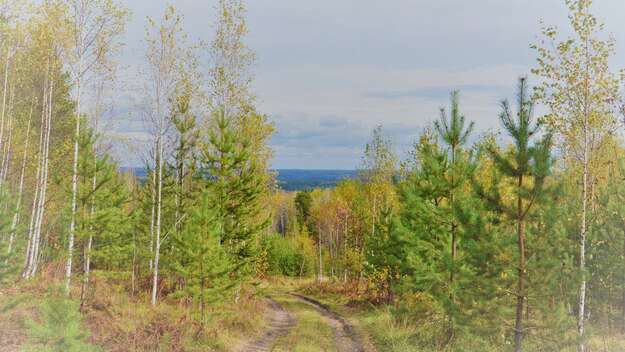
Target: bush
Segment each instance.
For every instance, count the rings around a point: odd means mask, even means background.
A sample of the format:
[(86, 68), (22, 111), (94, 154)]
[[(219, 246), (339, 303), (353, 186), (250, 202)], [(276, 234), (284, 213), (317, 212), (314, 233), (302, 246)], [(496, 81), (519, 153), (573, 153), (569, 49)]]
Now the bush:
[(278, 234), (274, 234), (266, 237), (263, 242), (263, 246), (267, 253), (268, 271), (272, 274), (279, 274), (292, 277), (297, 276), (302, 276), (312, 272), (314, 265), (314, 246), (309, 238), (303, 235), (294, 235), (284, 237)]
[(79, 303), (75, 301), (65, 298), (62, 294), (54, 293), (44, 300), (40, 309), (41, 316), (40, 323), (32, 320), (27, 320), (26, 324), (29, 340), (25, 350), (30, 351), (63, 352), (72, 352), (99, 351), (99, 348), (90, 344), (85, 341), (89, 335), (81, 327), (81, 315), (79, 311)]

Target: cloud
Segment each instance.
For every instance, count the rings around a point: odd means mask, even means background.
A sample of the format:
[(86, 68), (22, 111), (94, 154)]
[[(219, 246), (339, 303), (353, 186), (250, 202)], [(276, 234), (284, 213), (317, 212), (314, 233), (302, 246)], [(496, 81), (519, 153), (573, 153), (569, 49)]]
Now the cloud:
[(495, 93), (509, 90), (509, 87), (505, 86), (491, 85), (470, 85), (466, 84), (452, 87), (435, 86), (427, 87), (422, 87), (409, 90), (390, 91), (386, 90), (367, 92), (363, 95), (367, 98), (394, 99), (414, 97), (415, 98), (434, 99), (439, 100), (449, 96), (451, 91), (456, 90), (463, 92), (486, 92)]
[[(431, 69), (401, 69), (379, 66), (305, 65), (275, 68), (258, 77), (257, 86), (261, 110), (267, 112), (276, 125), (276, 134), (270, 143), (276, 150), (274, 164), (278, 167), (290, 167), (291, 163), (324, 167), (354, 168), (358, 165), (365, 143), (369, 140), (372, 128), (381, 124), (392, 139), (399, 154), (404, 155), (421, 131), (438, 117), (440, 107), (447, 106), (450, 90), (458, 87), (461, 91), (461, 111), (471, 120), (476, 121), (479, 132), (498, 126), (499, 100), (512, 96), (517, 77), (527, 72), (527, 67), (505, 64), (485, 68), (481, 67), (453, 70)], [(294, 157), (299, 152), (300, 158)]]
[[(566, 28), (566, 10), (562, 1), (529, 0), (525, 1), (398, 0), (392, 1), (366, 0), (322, 0), (305, 2), (288, 0), (251, 1), (247, 2), (249, 30), (248, 45), (257, 52), (254, 89), (258, 96), (259, 108), (276, 123), (277, 131), (270, 143), (275, 150), (274, 167), (350, 168), (358, 165), (363, 147), (375, 125), (383, 124), (401, 154), (425, 126), (438, 117), (439, 107), (448, 105), (448, 94), (453, 88), (461, 91), (461, 109), (467, 118), (476, 122), (477, 133), (498, 128), (499, 100), (513, 97), (517, 77), (528, 73), (535, 64), (535, 54), (528, 46), (535, 41), (540, 29), (539, 20)], [(136, 0), (128, 3), (134, 15), (129, 27), (122, 65), (133, 66), (143, 61), (142, 40), (145, 16), (160, 17), (166, 5), (166, 0)], [(215, 0), (184, 0), (177, 3), (190, 39), (212, 40)], [(597, 16), (603, 19), (619, 44), (625, 42), (625, 30), (617, 26), (625, 20), (625, 4), (619, 0), (594, 3)], [(136, 140), (137, 148), (141, 148), (143, 126), (128, 115), (139, 116), (135, 112), (122, 112), (114, 130), (117, 134)], [(140, 86), (140, 74), (126, 71), (129, 86)], [(619, 52), (614, 62), (616, 68), (625, 66), (625, 51), (618, 47)], [(120, 158), (134, 159), (124, 150)]]

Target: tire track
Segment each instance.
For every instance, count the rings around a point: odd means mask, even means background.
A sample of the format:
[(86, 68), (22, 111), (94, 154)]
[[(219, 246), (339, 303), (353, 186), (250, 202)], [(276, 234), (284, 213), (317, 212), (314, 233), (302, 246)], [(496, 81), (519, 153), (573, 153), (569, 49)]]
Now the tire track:
[(338, 352), (365, 352), (365, 348), (361, 338), (354, 328), (352, 324), (347, 321), (344, 317), (333, 311), (326, 305), (312, 298), (295, 293), (289, 293), (294, 297), (311, 305), (323, 316), (327, 318), (335, 333), (335, 343)]
[(277, 302), (269, 296), (267, 298), (269, 311), (266, 314), (266, 320), (268, 325), (268, 329), (262, 336), (255, 340), (250, 342), (242, 347), (239, 352), (269, 352), (278, 338), (288, 335), (289, 331), (295, 326), (297, 322), (294, 316), (286, 310)]

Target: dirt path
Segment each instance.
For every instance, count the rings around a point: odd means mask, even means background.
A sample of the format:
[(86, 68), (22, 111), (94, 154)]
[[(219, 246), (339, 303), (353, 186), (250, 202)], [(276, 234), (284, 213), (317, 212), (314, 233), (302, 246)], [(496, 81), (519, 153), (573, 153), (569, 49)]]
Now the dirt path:
[(355, 330), (352, 324), (324, 304), (316, 300), (309, 297), (294, 293), (291, 293), (291, 295), (313, 306), (322, 316), (326, 317), (330, 325), (333, 329), (335, 333), (335, 339), (336, 347), (338, 352), (365, 352), (365, 348), (361, 338)]
[(248, 343), (238, 350), (240, 352), (261, 352), (270, 351), (276, 340), (281, 337), (288, 335), (291, 328), (295, 326), (297, 322), (294, 316), (286, 310), (272, 298), (268, 296), (267, 298), (268, 304), (268, 310), (265, 314), (267, 323), (267, 331), (262, 336), (255, 340)]

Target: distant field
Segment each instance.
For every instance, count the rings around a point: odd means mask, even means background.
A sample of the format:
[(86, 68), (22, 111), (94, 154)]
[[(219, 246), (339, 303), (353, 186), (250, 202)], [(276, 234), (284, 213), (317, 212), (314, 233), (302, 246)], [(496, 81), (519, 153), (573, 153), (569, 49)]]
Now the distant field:
[[(276, 169), (278, 183), (280, 188), (287, 191), (296, 191), (305, 189), (320, 188), (327, 188), (334, 187), (340, 180), (354, 178), (358, 175), (356, 170), (327, 170), (313, 169), (309, 170), (297, 169)], [(143, 180), (146, 176), (146, 169), (139, 167), (121, 167), (122, 172), (131, 171), (138, 179)]]

